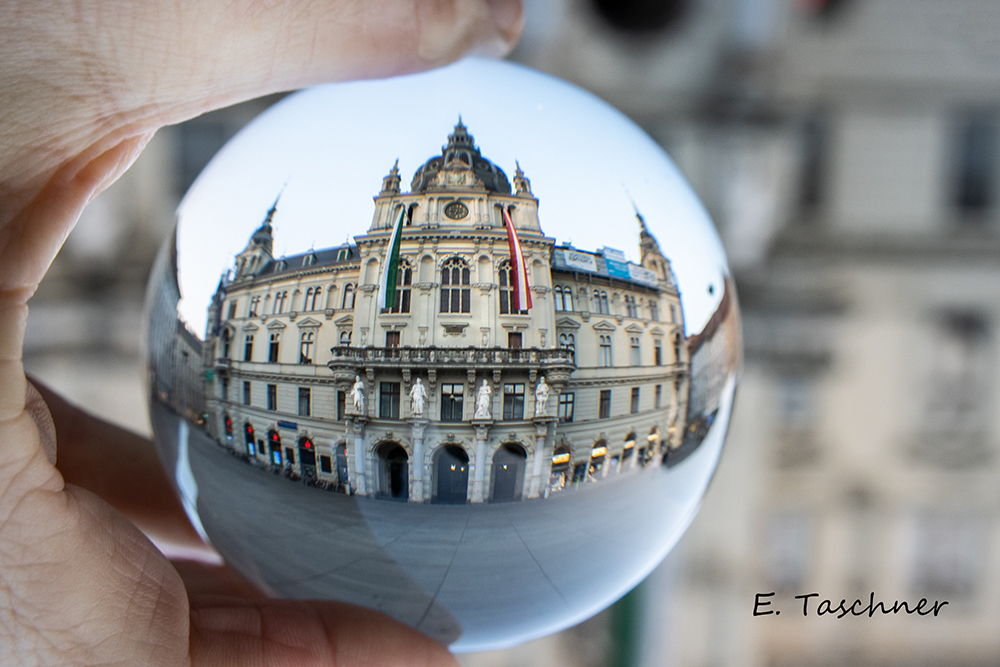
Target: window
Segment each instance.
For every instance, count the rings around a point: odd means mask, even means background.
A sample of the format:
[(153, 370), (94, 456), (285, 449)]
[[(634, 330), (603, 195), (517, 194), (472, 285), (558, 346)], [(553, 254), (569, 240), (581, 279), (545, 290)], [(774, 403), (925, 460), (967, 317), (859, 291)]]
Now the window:
[(298, 415), (307, 417), (311, 415), (311, 388), (307, 387), (300, 387), (298, 390)]
[(575, 397), (574, 393), (563, 393), (559, 395), (558, 408), (558, 420), (561, 422), (573, 422), (574, 404)]
[(817, 209), (823, 203), (824, 195), (823, 186), (826, 179), (826, 156), (828, 145), (829, 126), (825, 116), (815, 112), (811, 117), (807, 118), (802, 128), (802, 162), (800, 167), (799, 198), (800, 206), (808, 211)]
[(670, 307), (670, 323), (677, 323), (677, 311), (675, 305), (671, 304)]
[(316, 259), (316, 257), (314, 254), (310, 254), (303, 258), (302, 266), (307, 267), (312, 266)]
[(679, 363), (681, 359), (681, 340), (680, 335), (675, 335), (673, 339), (674, 357), (674, 363)]
[(231, 341), (232, 335), (230, 329), (224, 329), (221, 337), (222, 341), (222, 345), (221, 356), (222, 359), (228, 359), (230, 356)]
[(641, 352), (640, 348), (639, 337), (635, 336), (630, 337), (630, 365), (635, 366), (641, 366)]
[(342, 309), (353, 309), (355, 305), (355, 284), (347, 284), (344, 289), (344, 294), (342, 304)]
[(380, 382), (380, 405), (379, 416), (382, 418), (398, 419), (400, 412), (400, 383), (396, 382)]
[(399, 347), (400, 343), (400, 331), (386, 331), (386, 348), (392, 348)]
[(270, 334), (269, 343), (269, 350), (268, 361), (271, 363), (277, 363), (279, 356), (280, 333), (276, 332)]
[(500, 265), (498, 270), (499, 290), (499, 304), (500, 314), (527, 314), (527, 310), (516, 310), (516, 306), (514, 294), (514, 278), (511, 264), (509, 260), (505, 260)]
[(238, 300), (235, 299), (229, 303), (228, 319), (236, 318), (236, 313)]
[(600, 390), (599, 409), (599, 419), (605, 419), (610, 417), (611, 405), (611, 390)]
[(662, 385), (657, 384), (659, 385), (655, 385), (654, 394), (654, 409), (661, 409), (662, 405)]
[(224, 414), (224, 428), (226, 437), (231, 440), (233, 437), (233, 423), (231, 418), (229, 414)]
[(559, 347), (575, 354), (575, 335), (571, 333), (564, 333), (559, 335)]
[(998, 174), (998, 152), (1000, 135), (995, 118), (990, 114), (980, 112), (968, 114), (959, 121), (954, 202), (962, 213), (969, 214), (981, 213), (990, 209), (996, 201), (995, 191)]
[(524, 401), (524, 384), (504, 384), (503, 409), (503, 420), (518, 420), (523, 419)]
[(221, 397), (224, 401), (229, 399), (229, 377), (221, 377)]
[(250, 301), (248, 316), (252, 317), (257, 315), (259, 310), (260, 302), (260, 296), (253, 296)]
[(610, 314), (610, 307), (607, 292), (594, 289), (593, 294), (593, 306), (592, 308), (593, 312), (601, 314)]
[[(307, 288), (305, 300), (303, 306), (303, 310), (310, 311), (316, 310), (318, 299), (322, 292), (322, 287), (316, 286), (316, 287)], [(322, 307), (322, 303), (320, 300), (319, 303)]]
[(660, 366), (662, 365), (662, 343), (659, 339), (654, 342), (654, 361), (655, 365)]
[(943, 598), (970, 596), (982, 585), (981, 578), (984, 548), (988, 538), (981, 519), (972, 514), (949, 510), (931, 510), (920, 512), (916, 518), (915, 543), (910, 551), (913, 555), (911, 582), (912, 591), (928, 597)]
[(274, 298), (274, 303), (273, 314), (279, 314), (284, 312), (288, 294), (287, 290), (283, 291), (277, 292)]
[(451, 258), (443, 265), (441, 273), (440, 313), (469, 313), (471, 308), (470, 277), (470, 270), (464, 261), (458, 258)]
[(294, 450), (289, 447), (285, 447), (285, 454), (286, 460), (289, 465), (294, 465), (295, 461)]
[(631, 388), (630, 405), (630, 414), (637, 414), (640, 410), (640, 388), (638, 387)]
[(509, 332), (508, 335), (508, 349), (521, 349), (522, 345), (522, 334), (519, 332)]
[(658, 302), (654, 299), (650, 299), (649, 302), (650, 319), (653, 321), (659, 321)]
[(332, 473), (332, 461), (330, 456), (322, 455), (320, 457), (320, 468), (323, 473)]
[(315, 340), (315, 332), (302, 332), (300, 340), (300, 353), (299, 364), (313, 364), (312, 354), (312, 350)]
[(625, 295), (624, 300), (626, 311), (626, 317), (637, 318), (638, 316), (638, 311), (635, 297), (631, 295)]
[(243, 404), (249, 406), (251, 405), (251, 383), (248, 381), (243, 381)]
[(441, 421), (461, 421), (463, 417), (463, 384), (442, 384), (442, 391), (441, 416)]
[(337, 420), (339, 421), (344, 420), (346, 413), (346, 392), (342, 391), (337, 391)]
[(244, 361), (248, 362), (252, 360), (252, 354), (254, 337), (253, 334), (247, 334), (245, 339), (244, 352)]
[(267, 409), (273, 411), (277, 411), (277, 386), (274, 384), (267, 384)]
[(572, 288), (568, 286), (556, 286), (554, 289), (554, 303), (556, 311), (574, 311), (573, 304)]
[(608, 367), (612, 366), (612, 360), (611, 335), (599, 335), (599, 365), (602, 367)]
[(406, 260), (401, 260), (398, 269), (398, 275), (396, 285), (396, 291), (395, 304), (388, 310), (393, 313), (410, 313), (412, 274), (412, 265)]
[[(765, 574), (769, 584), (777, 591), (798, 591), (803, 589), (809, 572), (812, 536), (812, 523), (809, 515), (804, 511), (796, 508), (775, 511), (768, 519), (765, 529), (767, 538), (764, 556)], [(921, 591), (923, 595), (930, 591)]]
[(351, 337), (352, 331), (342, 331), (340, 334), (340, 346), (349, 346), (351, 342)]

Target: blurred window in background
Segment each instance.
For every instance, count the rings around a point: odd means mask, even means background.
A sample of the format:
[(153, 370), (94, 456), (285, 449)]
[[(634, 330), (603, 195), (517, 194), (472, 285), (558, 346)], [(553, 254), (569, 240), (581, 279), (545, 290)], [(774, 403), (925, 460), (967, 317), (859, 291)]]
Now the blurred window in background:
[(641, 366), (641, 356), (640, 341), (638, 336), (630, 337), (630, 365), (635, 366)]
[(982, 582), (978, 581), (986, 537), (980, 517), (969, 512), (932, 509), (918, 512), (915, 518), (911, 557), (911, 590), (922, 597), (951, 599), (971, 596)]
[(969, 112), (961, 115), (957, 124), (954, 194), (954, 203), (962, 215), (962, 221), (978, 221), (992, 210), (996, 203), (996, 194), (1000, 172), (998, 168), (998, 136), (997, 115), (992, 112)]
[(300, 349), (300, 355), (299, 364), (313, 364), (312, 351), (315, 339), (315, 332), (308, 331), (301, 334)]
[[(653, 321), (659, 321), (658, 302), (654, 299), (650, 299), (649, 302), (650, 319)], [(673, 306), (670, 307), (673, 308)]]
[(269, 339), (269, 348), (268, 361), (271, 363), (277, 363), (279, 359), (280, 333), (275, 332), (270, 334)]
[(342, 309), (353, 309), (355, 304), (355, 288), (354, 284), (347, 284), (345, 287), (342, 305)]
[(236, 312), (238, 303), (238, 299), (233, 299), (229, 304), (228, 319), (232, 319), (236, 317)]
[(610, 418), (611, 406), (611, 390), (601, 390), (599, 398), (599, 419), (603, 419)]
[(298, 415), (307, 417), (311, 416), (311, 388), (307, 387), (298, 387)]
[(244, 361), (248, 362), (252, 360), (252, 355), (254, 338), (253, 334), (248, 333), (245, 338), (244, 353)]
[(287, 290), (279, 292), (275, 294), (274, 303), (273, 314), (279, 314), (284, 312), (288, 294)]
[(611, 337), (608, 335), (599, 335), (599, 366), (604, 367), (608, 367), (612, 366), (612, 356)]
[(250, 381), (243, 381), (243, 404), (249, 406), (251, 405), (251, 385)]
[(806, 510), (796, 508), (775, 510), (768, 520), (764, 533), (764, 553), (765, 577), (774, 591), (801, 592), (807, 583), (808, 567), (811, 558), (812, 520)]
[(630, 405), (630, 414), (637, 414), (640, 410), (640, 388), (638, 387), (631, 388)]
[(258, 315), (261, 297), (259, 296), (253, 296), (250, 301), (248, 313), (249, 318)]
[(829, 137), (829, 119), (824, 113), (814, 112), (805, 119), (801, 127), (801, 154), (799, 190), (799, 204), (803, 212), (802, 221), (811, 222), (824, 202), (824, 184), (827, 179), (826, 167)]
[(274, 384), (267, 384), (267, 409), (271, 411), (277, 411), (277, 386)]
[(560, 422), (567, 423), (573, 422), (575, 394), (571, 392), (567, 393), (562, 393), (559, 395), (558, 408), (558, 418)]

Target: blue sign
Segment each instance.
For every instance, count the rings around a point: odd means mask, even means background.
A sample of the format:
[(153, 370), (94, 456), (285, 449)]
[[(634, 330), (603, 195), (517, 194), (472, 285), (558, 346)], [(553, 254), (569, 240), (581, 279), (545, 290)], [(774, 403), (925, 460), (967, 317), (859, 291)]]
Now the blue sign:
[(605, 261), (607, 272), (610, 276), (628, 280), (632, 279), (627, 262), (618, 261), (605, 257)]
[(296, 422), (282, 421), (280, 419), (277, 423), (279, 427), (292, 430), (297, 430), (298, 426)]

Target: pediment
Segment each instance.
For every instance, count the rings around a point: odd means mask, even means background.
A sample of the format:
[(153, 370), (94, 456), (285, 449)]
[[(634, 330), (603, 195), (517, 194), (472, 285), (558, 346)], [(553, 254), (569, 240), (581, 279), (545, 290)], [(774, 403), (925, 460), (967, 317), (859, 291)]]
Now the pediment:
[(556, 320), (555, 324), (557, 329), (578, 329), (581, 327), (580, 323), (573, 319), (569, 317), (563, 317)]
[(334, 321), (334, 324), (339, 328), (349, 328), (353, 327), (353, 314), (348, 314)]
[(322, 323), (310, 317), (307, 317), (297, 323), (297, 325), (300, 329), (309, 328), (319, 328)]
[(650, 331), (651, 334), (656, 337), (663, 337), (665, 334), (664, 330), (658, 326), (654, 326)]
[(241, 329), (244, 331), (248, 331), (250, 332), (257, 331), (259, 327), (255, 324), (253, 322), (249, 322)]
[(644, 332), (643, 326), (633, 323), (625, 327), (625, 331), (634, 334), (640, 334)]
[(267, 330), (282, 330), (288, 326), (279, 320), (272, 320), (267, 326)]
[(603, 331), (615, 331), (617, 327), (609, 321), (603, 319), (592, 325), (594, 330)]

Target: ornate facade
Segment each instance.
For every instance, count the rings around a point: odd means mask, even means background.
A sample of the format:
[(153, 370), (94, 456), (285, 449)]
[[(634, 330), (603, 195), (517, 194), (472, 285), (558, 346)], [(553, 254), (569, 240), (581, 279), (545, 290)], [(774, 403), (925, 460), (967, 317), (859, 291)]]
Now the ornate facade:
[[(397, 164), (383, 180), (369, 230), (349, 244), (282, 258), (272, 257), (273, 222), (277, 201), (219, 286), (209, 310), (206, 352), (216, 371), (207, 393), (213, 431), (219, 441), (253, 460), (351, 493), (419, 502), (500, 502), (545, 496), (570, 484), (596, 481), (654, 463), (680, 444), (687, 408), (689, 365), (679, 294), (669, 263), (639, 215), (641, 267), (614, 251), (582, 252), (543, 235), (529, 180), (518, 165), (511, 183), (503, 171), (483, 156), (460, 120), (440, 154), (427, 161), (414, 175), (409, 192), (403, 192)], [(503, 209), (507, 208), (521, 241), (533, 303), (530, 313), (516, 311)], [(404, 216), (395, 305), (380, 311), (376, 305), (382, 267), (394, 222)]]

